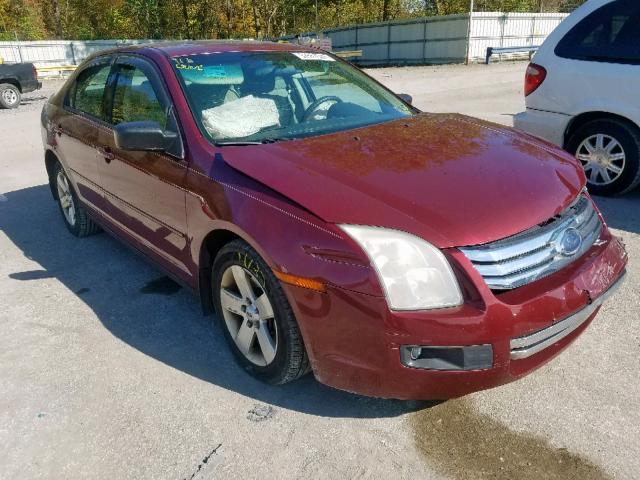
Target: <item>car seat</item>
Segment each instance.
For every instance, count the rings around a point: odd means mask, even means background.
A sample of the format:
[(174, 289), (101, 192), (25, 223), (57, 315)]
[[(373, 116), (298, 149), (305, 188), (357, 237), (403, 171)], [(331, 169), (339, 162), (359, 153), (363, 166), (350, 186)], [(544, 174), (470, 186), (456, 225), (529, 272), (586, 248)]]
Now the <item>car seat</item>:
[(281, 95), (272, 94), (275, 88), (276, 76), (273, 71), (273, 68), (265, 67), (257, 67), (259, 68), (247, 69), (244, 70), (244, 81), (240, 87), (242, 96), (252, 95), (256, 97), (270, 99), (274, 101), (279, 114), (280, 126), (285, 126), (289, 125), (293, 122), (294, 114), (291, 104), (288, 98)]

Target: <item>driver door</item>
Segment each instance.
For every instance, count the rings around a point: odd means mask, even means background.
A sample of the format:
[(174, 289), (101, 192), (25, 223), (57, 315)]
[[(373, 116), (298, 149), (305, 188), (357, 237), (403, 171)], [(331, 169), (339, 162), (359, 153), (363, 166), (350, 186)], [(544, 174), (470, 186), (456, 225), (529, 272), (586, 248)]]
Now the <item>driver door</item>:
[(101, 131), (98, 143), (98, 150), (100, 154), (99, 172), (104, 191), (107, 213), (113, 223), (140, 248), (160, 262), (171, 272), (190, 283), (189, 253), (187, 237), (184, 184), (187, 170), (186, 161), (163, 152), (128, 151), (119, 149), (114, 142), (113, 127), (123, 122), (156, 121), (163, 129), (180, 134), (172, 109), (172, 105), (163, 82), (153, 66), (148, 61), (136, 56), (122, 56), (117, 58), (111, 80), (111, 94), (108, 103), (110, 129)]

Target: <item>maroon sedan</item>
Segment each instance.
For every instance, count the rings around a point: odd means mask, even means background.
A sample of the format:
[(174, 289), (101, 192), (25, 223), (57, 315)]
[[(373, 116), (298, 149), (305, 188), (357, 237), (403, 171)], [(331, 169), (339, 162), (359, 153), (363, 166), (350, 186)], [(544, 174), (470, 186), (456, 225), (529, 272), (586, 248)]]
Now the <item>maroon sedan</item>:
[(585, 177), (580, 165), (563, 151), (516, 131), (463, 116), (422, 113), (346, 62), (319, 50), (269, 43), (232, 42), (148, 45), (103, 52), (87, 60), (43, 109), (42, 124), (46, 166), (52, 192), (70, 232), (80, 237), (105, 229), (159, 264), (177, 280), (197, 291), (206, 314), (215, 314), (238, 361), (251, 374), (274, 385), (292, 381), (311, 371), (320, 382), (360, 394), (408, 399), (450, 398), (516, 380), (550, 360), (584, 331), (623, 277), (628, 257), (620, 241), (612, 236), (585, 188)]

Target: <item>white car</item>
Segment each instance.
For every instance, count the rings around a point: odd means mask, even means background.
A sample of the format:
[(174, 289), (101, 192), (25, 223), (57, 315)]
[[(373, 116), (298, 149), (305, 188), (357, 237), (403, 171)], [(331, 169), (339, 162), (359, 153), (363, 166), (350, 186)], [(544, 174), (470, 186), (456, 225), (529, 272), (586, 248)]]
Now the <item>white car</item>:
[(526, 111), (515, 116), (514, 123), (517, 128), (543, 138), (564, 148), (575, 155), (582, 163), (587, 177), (589, 189), (593, 194), (606, 195), (625, 193), (640, 184), (640, 0), (589, 0), (560, 24), (544, 43), (527, 69), (525, 84)]

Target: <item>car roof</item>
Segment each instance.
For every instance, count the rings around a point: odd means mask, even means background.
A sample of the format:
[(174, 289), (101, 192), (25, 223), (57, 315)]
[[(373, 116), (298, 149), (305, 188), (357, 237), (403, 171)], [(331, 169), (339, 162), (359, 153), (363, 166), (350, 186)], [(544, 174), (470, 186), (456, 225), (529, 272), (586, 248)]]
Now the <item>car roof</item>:
[(170, 56), (191, 55), (198, 54), (228, 52), (277, 51), (302, 51), (310, 49), (296, 44), (248, 40), (247, 41), (229, 40), (227, 41), (203, 41), (171, 43), (167, 44), (163, 43), (150, 45), (151, 47), (159, 49), (163, 51)]
[(133, 52), (144, 54), (146, 50), (152, 49), (164, 52), (167, 56), (172, 57), (202, 54), (212, 53), (233, 52), (287, 51), (317, 51), (317, 49), (289, 43), (280, 43), (264, 41), (246, 40), (229, 40), (197, 41), (183, 40), (185, 41), (176, 41), (156, 42), (122, 46), (114, 49), (104, 50), (98, 53), (98, 55)]

